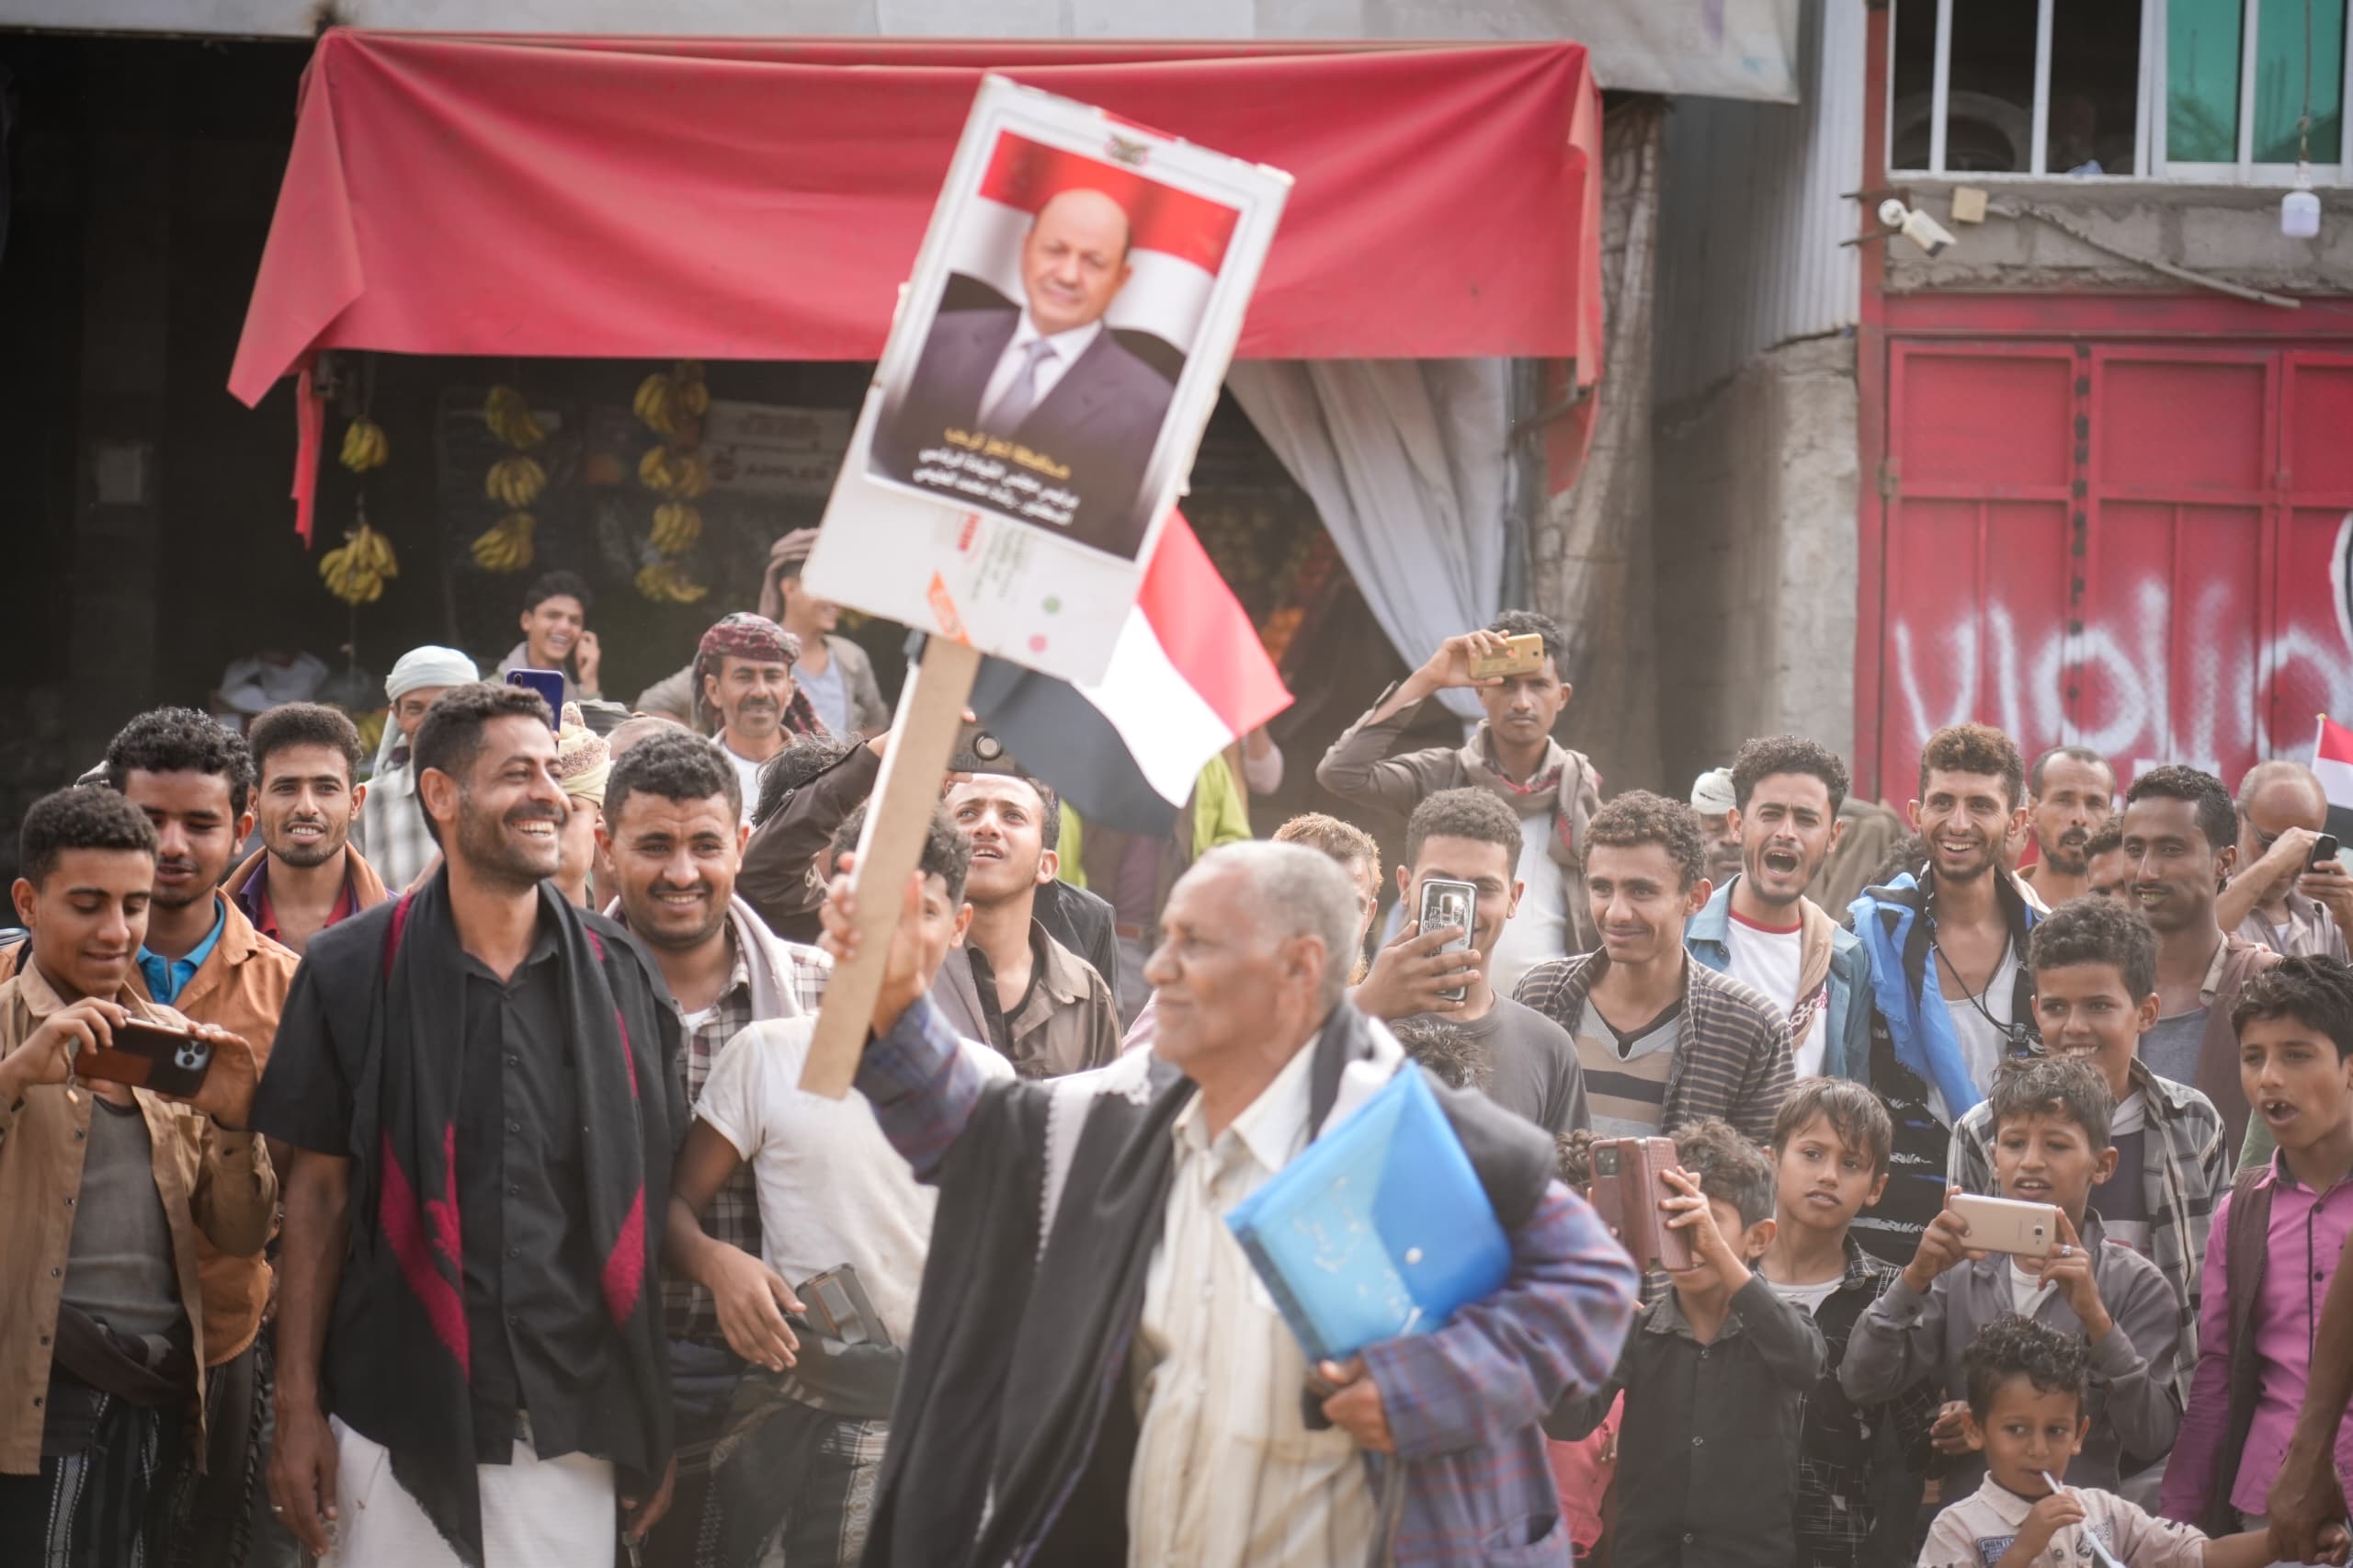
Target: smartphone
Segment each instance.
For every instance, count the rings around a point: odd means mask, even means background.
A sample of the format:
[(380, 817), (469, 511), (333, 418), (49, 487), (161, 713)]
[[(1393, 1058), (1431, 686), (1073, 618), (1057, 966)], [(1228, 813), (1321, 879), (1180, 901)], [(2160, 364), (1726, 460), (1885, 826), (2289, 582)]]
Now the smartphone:
[(506, 685), (529, 688), (537, 692), (548, 705), (551, 730), (560, 730), (562, 710), (563, 705), (564, 675), (560, 671), (528, 669), (508, 671), (505, 678)]
[(2315, 839), (2308, 863), (2308, 869), (2316, 869), (2337, 858), (2340, 846), (2338, 838), (2332, 835), (2321, 835)]
[(1662, 1138), (1628, 1138), (1596, 1141), (1591, 1147), (1593, 1184), (1592, 1202), (1598, 1216), (1641, 1268), (1688, 1269), (1697, 1262), (1696, 1250), (1686, 1230), (1668, 1228), (1660, 1203), (1677, 1193), (1665, 1180), (1665, 1173), (1679, 1166), (1672, 1140)]
[(178, 1098), (191, 1097), (204, 1083), (212, 1056), (212, 1044), (194, 1035), (134, 1018), (113, 1028), (110, 1047), (79, 1051), (74, 1061), (74, 1072), (81, 1077), (110, 1081)]
[(1966, 1245), (1974, 1250), (2040, 1258), (2052, 1256), (2060, 1240), (2060, 1211), (2055, 1205), (1961, 1193), (1950, 1198), (1948, 1207), (1969, 1223)]
[(803, 1304), (802, 1321), (815, 1332), (847, 1345), (891, 1346), (892, 1340), (887, 1327), (881, 1322), (853, 1265), (846, 1264), (822, 1272), (798, 1286), (795, 1292)]
[[(1436, 949), (1439, 952), (1461, 951), (1470, 949), (1478, 891), (1473, 884), (1460, 881), (1432, 878), (1422, 881), (1417, 922), (1423, 934), (1442, 927), (1456, 927), (1461, 935)], [(1466, 985), (1438, 992), (1442, 999), (1460, 1002), (1468, 997)]]
[(1017, 766), (1008, 756), (1002, 741), (991, 732), (976, 723), (968, 722), (961, 724), (951, 754), (950, 770), (961, 772), (1013, 773)]
[(1474, 680), (1532, 674), (1540, 668), (1545, 656), (1541, 636), (1534, 633), (1523, 633), (1506, 638), (1506, 651), (1496, 654), (1475, 656), (1469, 661), (1470, 675)]

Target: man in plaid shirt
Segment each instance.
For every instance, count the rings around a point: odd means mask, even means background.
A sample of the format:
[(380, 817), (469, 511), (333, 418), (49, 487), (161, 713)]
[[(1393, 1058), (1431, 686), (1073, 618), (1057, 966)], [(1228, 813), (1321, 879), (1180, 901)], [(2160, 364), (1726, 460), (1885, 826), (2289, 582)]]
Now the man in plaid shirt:
[[(612, 764), (598, 840), (617, 876), (619, 915), (658, 966), (680, 1011), (685, 1045), (680, 1056), (687, 1102), (695, 1104), (724, 1045), (751, 1023), (814, 1014), (822, 999), (831, 965), (823, 951), (779, 939), (733, 892), (745, 837), (739, 777), (708, 742), (681, 728), (646, 737)], [(663, 1283), (677, 1421), (679, 1475), (672, 1508), (654, 1534), (656, 1562), (690, 1549), (703, 1509), (710, 1448), (718, 1438), (742, 1364), (727, 1347), (712, 1294), (699, 1284), (673, 1278)], [(707, 1235), (760, 1256), (762, 1240), (753, 1174), (746, 1165), (715, 1193), (702, 1221)]]
[(434, 862), (437, 851), (416, 796), (416, 779), (409, 751), (415, 734), (434, 700), (450, 687), (472, 684), (480, 677), (472, 658), (454, 649), (427, 645), (410, 650), (395, 663), (384, 684), (391, 710), (363, 801), (358, 843), (371, 867), (395, 896)]

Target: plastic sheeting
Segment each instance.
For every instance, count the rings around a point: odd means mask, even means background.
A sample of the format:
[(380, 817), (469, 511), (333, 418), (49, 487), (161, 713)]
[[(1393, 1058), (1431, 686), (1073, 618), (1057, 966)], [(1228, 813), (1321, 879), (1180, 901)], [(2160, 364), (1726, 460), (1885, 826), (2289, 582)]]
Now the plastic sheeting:
[(323, 37), (306, 76), (296, 137), (229, 387), (249, 404), (319, 347), (482, 356), (860, 359), (878, 355), (981, 74), (992, 70), (1292, 175), (1297, 183), (1242, 335), (1242, 356), (1278, 358), (1535, 357), (1574, 359), (1581, 381), (1599, 373), (1599, 98), (1584, 48), (1571, 43), (1478, 48), (491, 38), (335, 31)]

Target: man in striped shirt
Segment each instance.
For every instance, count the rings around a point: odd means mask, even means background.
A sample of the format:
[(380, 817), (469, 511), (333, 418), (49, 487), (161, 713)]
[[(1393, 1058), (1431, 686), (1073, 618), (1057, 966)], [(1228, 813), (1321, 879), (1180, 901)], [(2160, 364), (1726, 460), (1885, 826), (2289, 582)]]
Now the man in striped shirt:
[(1539, 964), (1520, 981), (1514, 997), (1568, 1029), (1577, 1048), (1596, 1137), (1666, 1136), (1710, 1116), (1726, 1119), (1754, 1142), (1765, 1142), (1793, 1081), (1788, 1023), (1779, 1009), (1752, 986), (1689, 960), (1684, 943), (1686, 924), (1711, 898), (1704, 841), (1692, 807), (1644, 791), (1631, 791), (1609, 801), (1591, 817), (1583, 848), (1585, 891), (1603, 944), (1597, 951)]

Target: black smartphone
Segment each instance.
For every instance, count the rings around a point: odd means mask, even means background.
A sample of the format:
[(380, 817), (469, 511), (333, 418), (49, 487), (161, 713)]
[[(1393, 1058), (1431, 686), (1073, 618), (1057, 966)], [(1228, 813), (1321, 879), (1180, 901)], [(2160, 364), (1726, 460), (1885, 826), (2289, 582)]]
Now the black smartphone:
[(113, 1028), (110, 1046), (77, 1053), (74, 1071), (81, 1077), (115, 1082), (177, 1098), (189, 1098), (203, 1085), (212, 1057), (211, 1042), (188, 1033), (132, 1018)]
[(2321, 835), (2315, 839), (2308, 863), (2308, 869), (2317, 869), (2325, 863), (2336, 859), (2339, 853), (2339, 839), (2334, 835)]
[(518, 669), (507, 672), (505, 682), (510, 686), (524, 687), (536, 691), (548, 705), (550, 728), (559, 731), (563, 702), (564, 676), (562, 671)]
[[(1420, 905), (1417, 915), (1419, 930), (1424, 934), (1443, 927), (1456, 927), (1461, 934), (1437, 949), (1439, 953), (1459, 951), (1470, 949), (1477, 896), (1476, 885), (1461, 881), (1433, 878), (1424, 880), (1420, 886)], [(1461, 1001), (1467, 997), (1467, 984), (1438, 993), (1444, 1000)]]

